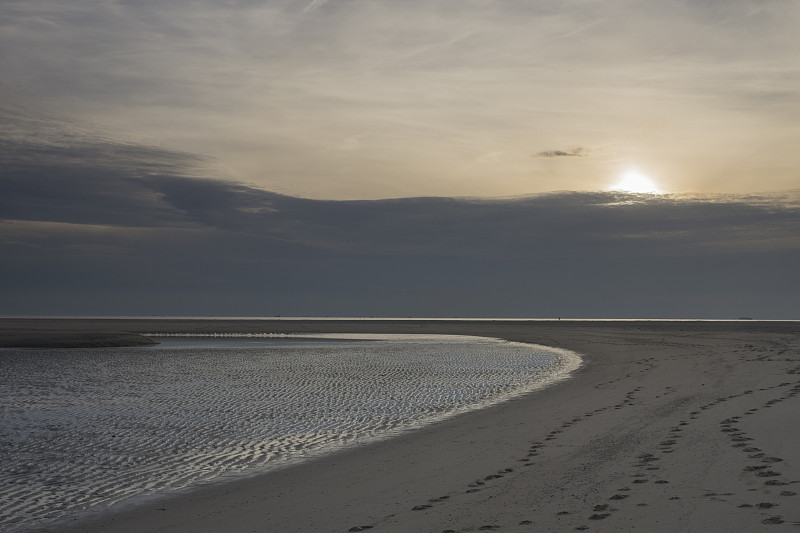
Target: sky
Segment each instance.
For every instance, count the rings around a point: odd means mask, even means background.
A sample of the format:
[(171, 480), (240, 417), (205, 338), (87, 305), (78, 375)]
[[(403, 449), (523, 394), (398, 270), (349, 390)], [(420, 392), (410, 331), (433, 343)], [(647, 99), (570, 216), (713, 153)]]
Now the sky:
[(800, 318), (800, 151), (796, 148), (800, 133), (800, 4), (792, 0), (569, 0), (532, 2), (477, 0), (79, 0), (6, 0), (0, 4), (0, 211), (0, 315), (134, 315), (451, 316), (625, 318)]

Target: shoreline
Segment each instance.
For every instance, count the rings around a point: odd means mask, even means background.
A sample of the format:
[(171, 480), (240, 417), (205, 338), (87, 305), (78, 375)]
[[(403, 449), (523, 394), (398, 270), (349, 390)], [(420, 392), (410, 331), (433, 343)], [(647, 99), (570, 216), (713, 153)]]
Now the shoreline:
[(713, 328), (726, 331), (800, 331), (800, 320), (738, 320), (682, 319), (677, 320), (655, 319), (542, 319), (374, 318), (198, 318), (186, 317), (176, 318), (142, 317), (107, 318), (68, 317), (46, 318), (24, 317), (0, 317), (0, 348), (79, 348), (143, 346), (157, 344), (146, 334), (193, 333), (274, 333), (283, 334), (306, 333), (422, 333), (468, 335), (477, 330), (483, 331), (490, 330), (514, 335), (521, 331), (578, 327), (597, 329), (620, 328), (652, 328), (666, 332)]
[[(567, 349), (580, 353), (585, 362), (573, 377), (531, 394), (483, 410), (466, 413), (398, 437), (324, 457), (256, 477), (217, 484), (108, 515), (58, 531), (372, 531), (593, 531), (796, 530), (800, 519), (800, 431), (790, 424), (800, 403), (800, 324), (771, 322), (659, 322), (363, 321), (262, 321), (256, 329), (266, 332), (474, 334)], [(153, 333), (154, 321), (111, 320), (95, 326), (102, 332)], [(242, 327), (234, 321), (164, 321), (157, 326), (165, 331), (178, 325), (200, 332)], [(254, 321), (246, 321), (247, 330), (253, 331)]]

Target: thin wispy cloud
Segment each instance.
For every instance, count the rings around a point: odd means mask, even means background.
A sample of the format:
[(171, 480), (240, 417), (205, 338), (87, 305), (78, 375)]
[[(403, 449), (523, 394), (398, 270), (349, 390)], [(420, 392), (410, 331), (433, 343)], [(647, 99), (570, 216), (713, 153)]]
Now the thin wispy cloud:
[(590, 29), (600, 24), (607, 22), (607, 18), (603, 17), (580, 27), (563, 34), (559, 37), (564, 38), (571, 37), (575, 35)]
[(301, 13), (304, 14), (311, 11), (318, 9), (330, 1), (328, 0), (312, 0), (303, 10)]

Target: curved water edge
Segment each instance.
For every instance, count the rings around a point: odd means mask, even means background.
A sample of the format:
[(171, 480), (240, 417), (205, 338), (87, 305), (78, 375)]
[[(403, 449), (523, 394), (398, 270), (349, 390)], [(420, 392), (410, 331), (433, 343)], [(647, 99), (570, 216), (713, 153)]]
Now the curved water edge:
[(259, 474), (316, 456), (384, 439), (464, 413), (504, 402), (562, 380), (581, 365), (580, 357), (570, 351), (496, 339), (446, 335), (303, 334), (299, 335), (239, 334), (158, 334), (161, 344), (153, 347), (82, 350), (2, 350), (4, 362), (0, 384), (0, 451), (4, 457), (0, 472), (0, 528), (7, 531), (23, 531), (138, 503), (162, 495), (237, 476)]

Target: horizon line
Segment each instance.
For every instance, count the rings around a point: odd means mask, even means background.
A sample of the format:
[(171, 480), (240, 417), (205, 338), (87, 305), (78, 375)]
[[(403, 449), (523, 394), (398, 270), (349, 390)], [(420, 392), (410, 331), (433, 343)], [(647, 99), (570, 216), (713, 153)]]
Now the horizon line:
[(207, 315), (0, 315), (0, 319), (28, 319), (101, 320), (106, 319), (111, 320), (120, 319), (133, 320), (237, 320), (246, 321), (250, 320), (305, 321), (410, 321), (511, 321), (522, 322), (529, 321), (533, 322), (558, 321), (566, 322), (570, 321), (643, 322), (800, 322), (800, 319), (764, 319), (748, 317), (730, 318), (588, 318), (558, 317), (413, 317), (353, 316), (223, 316)]

